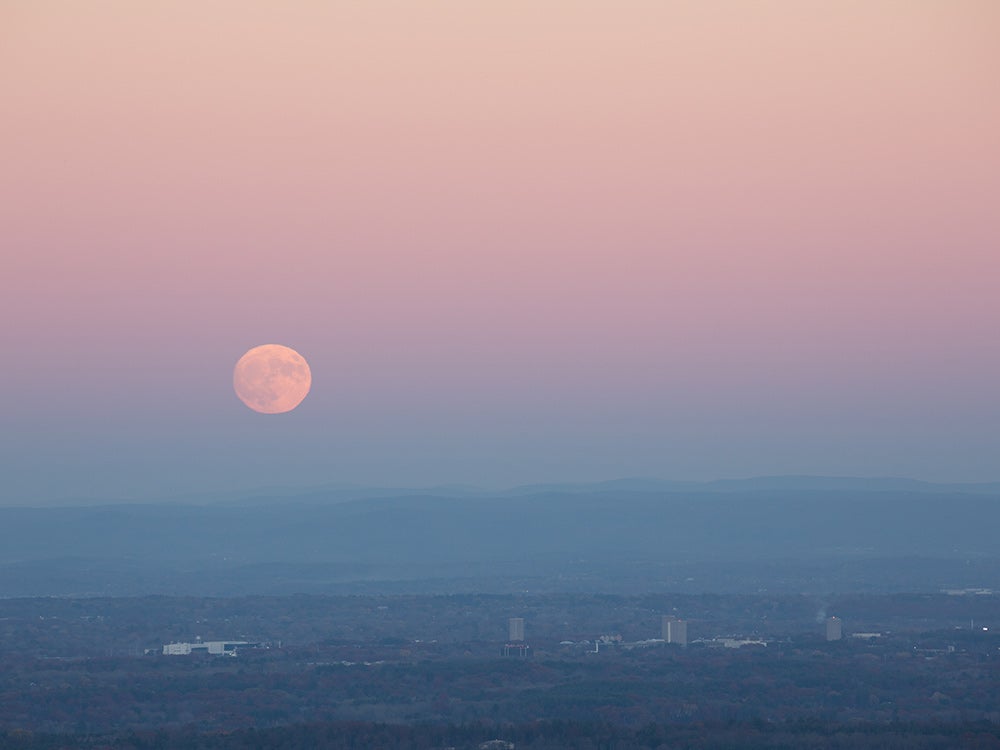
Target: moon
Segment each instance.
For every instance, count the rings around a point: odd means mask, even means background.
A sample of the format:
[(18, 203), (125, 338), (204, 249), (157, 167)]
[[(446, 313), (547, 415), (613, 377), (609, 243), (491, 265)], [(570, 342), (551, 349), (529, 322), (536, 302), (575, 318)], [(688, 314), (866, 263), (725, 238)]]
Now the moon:
[(236, 394), (247, 407), (259, 413), (274, 414), (289, 412), (297, 407), (309, 392), (312, 380), (310, 367), (304, 357), (291, 348), (276, 344), (266, 344), (249, 349), (236, 363), (233, 375), (233, 383)]

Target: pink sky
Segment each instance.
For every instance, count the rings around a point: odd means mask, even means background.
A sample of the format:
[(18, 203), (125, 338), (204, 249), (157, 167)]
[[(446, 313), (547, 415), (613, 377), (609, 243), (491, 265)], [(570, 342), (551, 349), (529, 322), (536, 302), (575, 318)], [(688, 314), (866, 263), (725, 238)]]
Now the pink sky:
[[(635, 475), (697, 478), (774, 473), (903, 474), (930, 479), (1000, 479), (1000, 76), (1000, 5), (990, 0), (870, 0), (866, 2), (289, 2), (32, 2), (0, 8), (0, 311), (8, 469), (28, 488), (48, 464), (53, 494), (83, 480), (95, 492), (140, 492), (123, 463), (144, 466), (147, 483), (187, 465), (192, 486), (329, 481), (506, 483)], [(270, 341), (295, 347), (311, 361), (315, 383), (308, 401), (278, 424), (247, 413), (229, 390), (232, 364), (247, 348)], [(255, 450), (279, 456), (265, 475)]]

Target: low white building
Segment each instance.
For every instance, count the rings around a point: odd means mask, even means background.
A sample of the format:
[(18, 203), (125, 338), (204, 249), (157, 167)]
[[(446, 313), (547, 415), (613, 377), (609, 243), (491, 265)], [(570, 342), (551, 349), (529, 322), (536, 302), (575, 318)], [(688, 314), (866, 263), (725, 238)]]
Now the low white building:
[(259, 643), (241, 641), (198, 641), (193, 643), (187, 642), (180, 642), (164, 644), (162, 654), (167, 655), (189, 655), (193, 653), (205, 653), (215, 655), (223, 655), (236, 656), (238, 649), (261, 647)]

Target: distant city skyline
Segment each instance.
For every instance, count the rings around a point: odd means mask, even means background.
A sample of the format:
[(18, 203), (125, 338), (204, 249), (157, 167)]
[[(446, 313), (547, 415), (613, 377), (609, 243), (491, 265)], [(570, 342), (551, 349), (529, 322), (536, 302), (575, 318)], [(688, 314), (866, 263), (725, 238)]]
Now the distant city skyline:
[[(345, 482), (386, 487), (464, 483), (488, 487), (643, 476), (690, 480), (794, 474), (903, 477), (946, 482), (1000, 481), (1000, 251), (1000, 81), (1000, 4), (978, 0), (805, 4), (794, 2), (511, 2), (175, 3), (158, 0), (71, 5), (40, 0), (0, 8), (0, 319), (1, 501), (30, 503), (63, 498), (137, 498)], [(247, 349), (269, 342), (294, 347), (312, 368), (312, 389), (297, 410), (280, 416), (251, 413), (233, 394), (232, 367)]]

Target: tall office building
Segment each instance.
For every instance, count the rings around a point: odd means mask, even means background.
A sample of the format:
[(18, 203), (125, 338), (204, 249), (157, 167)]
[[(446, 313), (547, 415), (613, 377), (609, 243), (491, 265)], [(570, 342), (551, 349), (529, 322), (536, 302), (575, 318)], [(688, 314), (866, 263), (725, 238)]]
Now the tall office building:
[(662, 616), (662, 638), (668, 643), (673, 643), (681, 645), (687, 645), (687, 622), (670, 615)]
[(511, 642), (519, 642), (524, 641), (524, 622), (523, 618), (509, 618), (508, 623), (508, 640)]
[(834, 641), (842, 639), (842, 622), (839, 617), (831, 616), (826, 621), (826, 641)]

